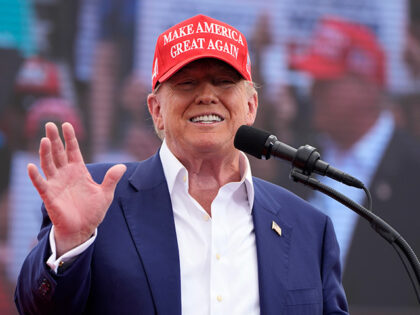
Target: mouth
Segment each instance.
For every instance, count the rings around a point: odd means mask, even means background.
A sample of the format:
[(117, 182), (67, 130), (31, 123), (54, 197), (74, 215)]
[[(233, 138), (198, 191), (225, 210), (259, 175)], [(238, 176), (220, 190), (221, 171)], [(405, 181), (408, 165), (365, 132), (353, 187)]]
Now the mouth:
[(224, 118), (216, 114), (205, 114), (207, 115), (203, 115), (195, 116), (191, 118), (190, 119), (191, 122), (196, 123), (209, 124), (221, 122), (225, 119)]

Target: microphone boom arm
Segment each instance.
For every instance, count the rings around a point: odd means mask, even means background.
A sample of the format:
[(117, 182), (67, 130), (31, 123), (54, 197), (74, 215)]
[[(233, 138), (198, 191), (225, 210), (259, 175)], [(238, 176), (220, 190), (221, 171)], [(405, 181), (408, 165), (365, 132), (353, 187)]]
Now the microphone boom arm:
[(397, 252), (405, 267), (414, 289), (417, 299), (420, 305), (420, 263), (414, 251), (402, 236), (391, 226), (381, 218), (354, 201), (342, 194), (312, 177), (308, 174), (294, 167), (291, 171), (290, 176), (294, 181), (302, 183), (312, 188), (325, 194), (341, 203), (355, 212), (369, 222), (373, 229), (392, 245), (397, 250), (396, 245), (402, 252), (409, 263), (416, 278), (414, 279), (405, 261), (398, 251)]
[[(364, 218), (370, 223), (374, 230), (389, 242), (397, 252), (404, 265), (413, 286), (417, 299), (420, 305), (420, 262), (412, 249), (400, 234), (387, 223), (379, 217), (373, 213), (371, 205), (372, 201), (369, 191), (360, 180), (328, 164), (320, 159), (320, 155), (314, 147), (308, 145), (302, 146), (297, 149), (278, 141), (277, 137), (265, 131), (248, 126), (244, 125), (238, 128), (234, 141), (234, 147), (260, 159), (268, 159), (272, 156), (290, 162), (293, 166), (290, 176), (293, 180), (309, 186), (331, 197), (349, 208)], [(323, 184), (316, 179), (310, 176), (313, 173), (317, 173), (323, 176), (327, 176), (348, 185), (364, 190), (367, 196), (369, 205), (369, 210), (328, 186)], [(404, 257), (407, 259), (410, 265), (408, 265)]]

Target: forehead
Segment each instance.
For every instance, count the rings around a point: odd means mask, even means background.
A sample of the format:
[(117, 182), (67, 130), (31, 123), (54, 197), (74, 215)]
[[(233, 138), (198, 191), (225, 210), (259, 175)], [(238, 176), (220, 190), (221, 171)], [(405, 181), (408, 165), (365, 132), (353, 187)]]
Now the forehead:
[(239, 79), (242, 78), (238, 71), (231, 66), (225, 62), (215, 58), (204, 58), (193, 61), (189, 63), (174, 74), (171, 78), (175, 78), (183, 75), (192, 74), (196, 72), (203, 73), (207, 73), (209, 72), (213, 74), (217, 73), (227, 75), (235, 79)]

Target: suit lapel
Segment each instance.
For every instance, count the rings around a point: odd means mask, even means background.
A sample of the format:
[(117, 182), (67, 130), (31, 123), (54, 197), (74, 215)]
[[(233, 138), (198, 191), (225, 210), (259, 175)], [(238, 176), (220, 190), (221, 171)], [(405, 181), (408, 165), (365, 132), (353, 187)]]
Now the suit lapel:
[[(259, 182), (254, 181), (255, 193), (255, 200), (253, 210), (253, 216), (255, 231), (257, 248), (258, 266), (260, 301), (261, 314), (279, 314), (284, 306), (287, 295), (287, 286), (289, 259), (289, 253), (292, 234), (292, 228), (280, 219), (278, 213), (280, 209), (273, 209), (273, 205), (269, 205), (267, 201), (271, 199), (267, 192), (261, 186)], [(273, 220), (281, 229), (281, 235), (272, 228)]]
[[(181, 314), (181, 299), (179, 255), (174, 221), (170, 197), (159, 156), (157, 154), (150, 159), (141, 163), (133, 173), (129, 180), (133, 190), (121, 196), (120, 200), (126, 220), (140, 259), (144, 265), (158, 314)], [(278, 314), (284, 306), (287, 295), (287, 286), (290, 244), (292, 235), (292, 228), (279, 217), (280, 206), (276, 209), (268, 202), (271, 198), (260, 182), (254, 180), (255, 192), (255, 200), (253, 210), (253, 218), (256, 238), (258, 266), (260, 305), (262, 314)], [(282, 230), (281, 237), (272, 227), (273, 220)]]
[(158, 314), (181, 314), (181, 300), (179, 255), (174, 221), (170, 197), (159, 156), (157, 154), (151, 158), (140, 164), (128, 180), (134, 189), (120, 198), (124, 214), (137, 251), (145, 269)]

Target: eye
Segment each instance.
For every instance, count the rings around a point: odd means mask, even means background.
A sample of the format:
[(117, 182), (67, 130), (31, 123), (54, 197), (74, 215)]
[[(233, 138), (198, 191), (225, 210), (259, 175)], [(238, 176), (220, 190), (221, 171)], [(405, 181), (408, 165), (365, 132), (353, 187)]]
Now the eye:
[(229, 77), (219, 77), (221, 78), (217, 78), (214, 80), (214, 84), (220, 86), (225, 86), (227, 87), (235, 84), (236, 82), (235, 80)]
[(194, 80), (190, 79), (182, 79), (184, 80), (180, 80), (175, 83), (175, 87), (178, 89), (187, 90), (193, 88), (196, 82)]
[(184, 80), (178, 83), (180, 85), (188, 85), (193, 84), (193, 80)]

